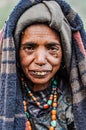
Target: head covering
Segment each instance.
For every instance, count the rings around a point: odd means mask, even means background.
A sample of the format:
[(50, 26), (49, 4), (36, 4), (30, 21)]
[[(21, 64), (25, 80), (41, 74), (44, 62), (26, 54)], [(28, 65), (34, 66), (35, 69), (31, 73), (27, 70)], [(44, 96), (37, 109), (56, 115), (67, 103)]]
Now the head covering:
[(29, 25), (34, 23), (37, 22), (35, 21), (44, 23), (47, 22), (50, 27), (54, 29), (60, 33), (63, 52), (65, 63), (68, 71), (69, 77), (69, 81), (71, 86), (73, 98), (73, 110), (76, 129), (77, 130), (86, 130), (86, 77), (86, 50), (85, 52), (86, 44), (86, 35), (83, 26), (83, 24), (80, 18), (77, 13), (72, 10), (70, 6), (65, 2), (61, 0), (54, 1), (50, 1), (32, 0), (33, 1), (27, 0), (21, 0), (14, 9), (9, 17), (8, 21), (7, 21), (4, 33), (4, 37), (2, 41), (2, 54), (1, 63), (0, 84), (0, 130), (24, 130), (25, 128), (25, 114), (23, 108), (21, 88), (20, 85), (16, 68), (16, 49), (19, 44), (19, 37), (22, 30)]

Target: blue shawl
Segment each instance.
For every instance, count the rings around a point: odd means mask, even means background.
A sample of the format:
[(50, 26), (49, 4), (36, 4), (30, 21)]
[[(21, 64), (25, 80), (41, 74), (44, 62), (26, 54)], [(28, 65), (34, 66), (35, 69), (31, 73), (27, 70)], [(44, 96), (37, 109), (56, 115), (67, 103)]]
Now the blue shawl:
[[(0, 67), (1, 65), (0, 80), (0, 130), (24, 130), (25, 128), (25, 115), (23, 107), (22, 94), (20, 85), (17, 72), (16, 65), (16, 49), (14, 41), (14, 33), (17, 22), (19, 18), (23, 13), (25, 11), (32, 6), (41, 2), (41, 0), (21, 0), (15, 7), (9, 17), (5, 26), (3, 35), (3, 39), (1, 39), (0, 46), (2, 46), (2, 49), (0, 53), (2, 55), (1, 58), (1, 62)], [(76, 128), (76, 130), (86, 130), (86, 50), (85, 52), (86, 46), (86, 35), (84, 30), (82, 21), (77, 13), (75, 13), (72, 9), (69, 4), (62, 0), (56, 0), (56, 1), (60, 6), (64, 15), (68, 21), (72, 32), (72, 41), (71, 60), (69, 74), (69, 80), (71, 87), (73, 99), (73, 107), (74, 121)]]

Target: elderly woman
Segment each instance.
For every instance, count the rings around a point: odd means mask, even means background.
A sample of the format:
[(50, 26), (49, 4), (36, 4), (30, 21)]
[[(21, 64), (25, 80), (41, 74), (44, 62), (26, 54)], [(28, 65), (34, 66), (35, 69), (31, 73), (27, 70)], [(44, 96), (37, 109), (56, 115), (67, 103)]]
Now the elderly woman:
[(71, 8), (68, 4), (61, 0), (55, 1), (40, 1), (21, 0), (18, 4), (14, 9), (9, 18), (6, 24), (4, 31), (4, 36), (2, 40), (2, 55), (1, 62), (0, 85), (0, 130), (86, 130), (86, 68), (86, 54), (85, 50), (86, 46), (86, 37), (82, 22), (78, 15)]

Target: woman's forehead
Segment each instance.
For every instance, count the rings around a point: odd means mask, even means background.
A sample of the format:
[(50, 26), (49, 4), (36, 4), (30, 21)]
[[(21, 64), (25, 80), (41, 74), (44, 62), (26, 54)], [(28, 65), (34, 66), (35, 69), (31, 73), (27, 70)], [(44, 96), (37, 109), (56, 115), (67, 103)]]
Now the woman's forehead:
[(41, 37), (44, 35), (45, 36), (49, 36), (50, 34), (50, 36), (54, 35), (55, 37), (59, 38), (59, 33), (54, 30), (47, 25), (45, 24), (33, 24), (35, 25), (31, 25), (26, 28), (23, 32), (23, 36), (29, 35), (30, 36), (35, 35), (33, 36), (38, 35)]
[(59, 43), (60, 43), (60, 38), (58, 34), (59, 33), (57, 33), (47, 25), (43, 24), (36, 24), (32, 25), (26, 28), (22, 36), (22, 40), (21, 38), (22, 43), (25, 42), (27, 42), (31, 40), (33, 43), (34, 39), (36, 41), (40, 41), (41, 39), (41, 43), (43, 41), (53, 41), (51, 42), (55, 41)]

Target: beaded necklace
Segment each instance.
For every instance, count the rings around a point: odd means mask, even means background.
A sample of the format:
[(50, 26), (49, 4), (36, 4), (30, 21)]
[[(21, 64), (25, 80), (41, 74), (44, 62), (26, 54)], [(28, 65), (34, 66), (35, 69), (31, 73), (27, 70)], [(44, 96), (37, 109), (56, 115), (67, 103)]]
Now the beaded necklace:
[[(51, 119), (50, 126), (49, 130), (55, 130), (57, 123), (56, 121), (57, 117), (56, 119), (57, 107), (57, 81), (55, 80), (53, 80), (53, 83), (51, 87), (52, 87), (52, 89), (51, 93), (47, 102), (42, 105), (33, 94), (27, 85), (22, 78), (22, 84), (23, 84), (28, 95), (36, 105), (38, 107), (43, 109), (47, 109), (51, 106), (52, 107), (51, 114)], [(32, 130), (32, 125), (31, 127), (30, 119), (31, 117), (29, 111), (28, 113), (27, 104), (26, 97), (24, 97), (23, 104), (24, 104), (24, 108), (27, 119), (26, 125), (26, 129), (24, 130)]]

